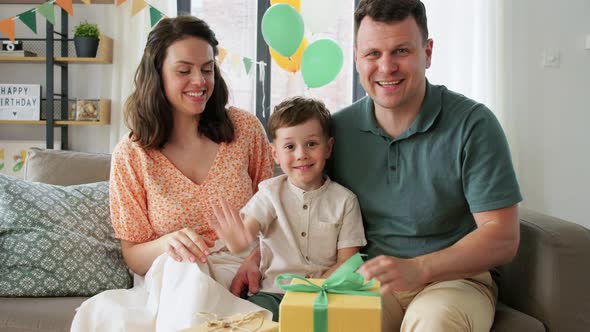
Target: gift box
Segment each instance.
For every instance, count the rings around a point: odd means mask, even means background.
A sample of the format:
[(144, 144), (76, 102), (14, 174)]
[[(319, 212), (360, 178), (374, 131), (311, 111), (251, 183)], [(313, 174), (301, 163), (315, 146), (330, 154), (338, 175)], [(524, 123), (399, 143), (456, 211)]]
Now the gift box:
[[(336, 270), (329, 279), (313, 279), (293, 278), (291, 284), (280, 286), (287, 291), (280, 305), (279, 314), (280, 332), (299, 332), (303, 331), (316, 332), (356, 332), (360, 331), (367, 332), (381, 332), (381, 300), (378, 283), (363, 283), (361, 276), (361, 287), (352, 286), (348, 283), (332, 279), (336, 274)], [(312, 290), (311, 284), (317, 287), (316, 291)], [(282, 275), (286, 278), (293, 277), (292, 275)], [(277, 281), (280, 285), (279, 277)]]
[(263, 314), (259, 313), (250, 313), (248, 314), (239, 314), (221, 318), (213, 317), (209, 317), (207, 322), (201, 324), (195, 327), (179, 331), (180, 332), (227, 332), (231, 331), (254, 332), (279, 332), (279, 324), (270, 320), (265, 319)]

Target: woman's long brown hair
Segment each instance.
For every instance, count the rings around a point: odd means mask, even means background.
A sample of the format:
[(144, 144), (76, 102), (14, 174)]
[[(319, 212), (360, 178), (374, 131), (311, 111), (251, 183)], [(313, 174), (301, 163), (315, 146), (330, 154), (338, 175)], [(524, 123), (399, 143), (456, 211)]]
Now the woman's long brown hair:
[[(213, 49), (214, 55), (218, 54), (218, 42), (214, 33), (204, 20), (191, 16), (180, 16), (173, 18), (163, 18), (150, 33), (147, 42), (142, 59), (136, 71), (134, 79), (135, 89), (126, 101), (124, 109), (124, 122), (131, 131), (130, 137), (146, 149), (161, 149), (168, 140), (171, 134), (173, 125), (172, 108), (165, 95), (162, 79), (162, 68), (168, 47), (177, 41), (189, 37), (196, 37), (207, 41)], [(219, 66), (215, 62), (214, 69), (214, 86), (212, 94), (207, 103), (198, 123), (198, 132), (217, 143), (234, 141), (234, 127), (227, 113), (226, 106), (228, 102), (228, 88), (220, 73)]]

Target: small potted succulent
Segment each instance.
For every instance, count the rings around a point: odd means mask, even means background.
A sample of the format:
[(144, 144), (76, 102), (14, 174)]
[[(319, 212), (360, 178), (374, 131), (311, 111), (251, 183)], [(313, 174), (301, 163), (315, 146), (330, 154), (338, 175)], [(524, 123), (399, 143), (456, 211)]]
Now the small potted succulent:
[(100, 32), (97, 25), (86, 22), (88, 21), (83, 21), (74, 27), (74, 41), (77, 57), (96, 57), (99, 42), (99, 38)]

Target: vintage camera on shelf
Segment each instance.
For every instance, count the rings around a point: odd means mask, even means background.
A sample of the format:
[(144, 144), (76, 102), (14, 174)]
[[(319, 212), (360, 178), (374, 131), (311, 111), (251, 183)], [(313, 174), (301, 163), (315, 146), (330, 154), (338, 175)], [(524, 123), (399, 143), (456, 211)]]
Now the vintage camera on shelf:
[(23, 46), (22, 41), (15, 41), (13, 42), (9, 40), (4, 40), (6, 41), (2, 41), (1, 50), (4, 51), (16, 51), (23, 50)]

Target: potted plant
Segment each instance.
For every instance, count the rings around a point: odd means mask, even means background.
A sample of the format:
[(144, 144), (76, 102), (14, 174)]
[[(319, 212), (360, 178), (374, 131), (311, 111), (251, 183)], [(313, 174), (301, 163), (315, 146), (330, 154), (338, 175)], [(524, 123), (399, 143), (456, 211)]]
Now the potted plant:
[(83, 21), (74, 27), (74, 41), (76, 53), (78, 57), (96, 57), (99, 42), (99, 38), (100, 32), (97, 25), (86, 22), (88, 21)]

